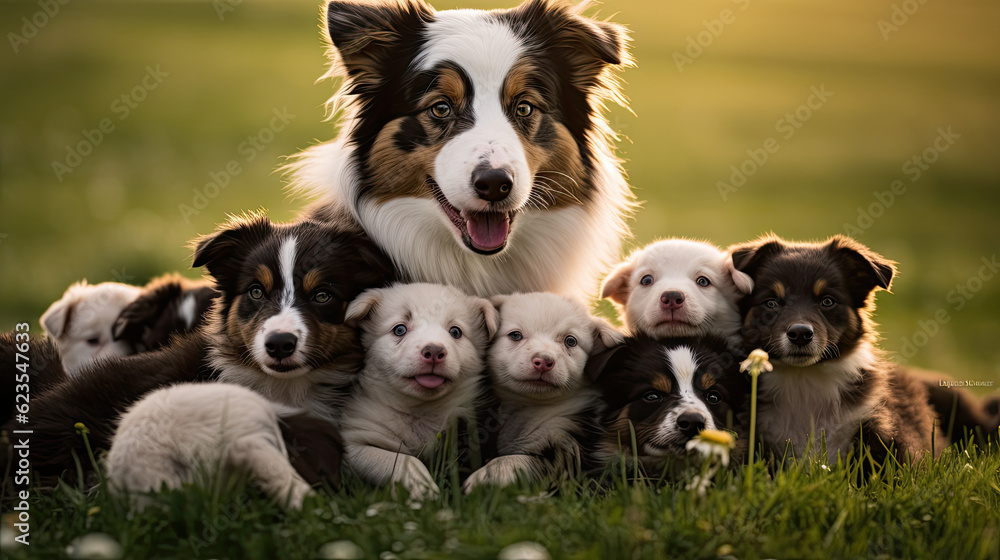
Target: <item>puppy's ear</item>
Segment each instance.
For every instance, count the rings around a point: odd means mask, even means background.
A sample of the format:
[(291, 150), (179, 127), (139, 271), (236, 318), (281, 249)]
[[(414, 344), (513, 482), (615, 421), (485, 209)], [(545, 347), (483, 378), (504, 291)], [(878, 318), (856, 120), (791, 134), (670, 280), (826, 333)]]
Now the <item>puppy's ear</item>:
[(739, 292), (744, 295), (750, 294), (753, 290), (754, 283), (752, 278), (746, 273), (736, 269), (733, 260), (732, 255), (727, 255), (725, 259), (724, 268), (730, 275), (734, 284)]
[(589, 381), (594, 382), (599, 380), (606, 371), (616, 368), (625, 352), (621, 351), (626, 347), (624, 343), (611, 347), (599, 353), (590, 355), (584, 369), (584, 374)]
[(383, 298), (383, 289), (370, 289), (363, 292), (349, 304), (346, 310), (344, 323), (348, 326), (357, 328), (362, 320), (367, 318), (381, 302)]
[(615, 268), (606, 278), (602, 287), (601, 294), (601, 299), (608, 299), (620, 305), (626, 305), (631, 291), (629, 280), (634, 269), (634, 264), (630, 261), (626, 261)]
[(620, 344), (624, 341), (624, 335), (608, 321), (599, 317), (593, 317), (594, 344), (590, 354), (593, 355)]
[(500, 326), (500, 315), (497, 308), (491, 300), (476, 298), (476, 304), (481, 310), (482, 316), (489, 340), (493, 339)]
[(735, 271), (745, 273), (752, 280), (758, 269), (767, 259), (781, 251), (786, 246), (782, 239), (772, 234), (764, 236), (752, 242), (731, 246), (728, 250), (733, 267)]
[[(178, 277), (169, 277), (151, 282), (140, 296), (121, 311), (112, 328), (112, 336), (114, 340), (125, 340), (134, 344), (139, 343), (147, 344), (151, 341), (143, 340), (147, 330), (152, 328), (164, 314), (172, 302), (179, 301), (183, 294), (182, 278)], [(160, 342), (166, 342), (166, 332)]]
[(360, 233), (349, 233), (345, 239), (343, 227), (332, 225), (323, 225), (330, 228), (331, 240), (340, 243), (347, 243), (352, 250), (356, 250), (361, 262), (350, 271), (358, 293), (369, 288), (384, 287), (395, 280), (395, 270), (390, 258), (365, 235)]
[(865, 306), (870, 294), (878, 288), (889, 290), (891, 283), (896, 271), (895, 263), (881, 256), (849, 237), (839, 235), (831, 238), (828, 242), (826, 248), (839, 263), (846, 275), (848, 284), (855, 306), (860, 307)]
[(273, 230), (273, 223), (261, 212), (239, 217), (234, 217), (217, 229), (215, 233), (197, 238), (191, 243), (194, 247), (193, 267), (204, 267), (220, 286), (226, 285), (235, 277), (234, 273), (239, 263), (239, 257), (245, 254), (248, 248), (266, 238)]
[(53, 303), (42, 315), (40, 321), (43, 328), (49, 335), (50, 337), (57, 338), (61, 337), (64, 333), (72, 316), (72, 312), (77, 302), (75, 298), (69, 298), (65, 297)]

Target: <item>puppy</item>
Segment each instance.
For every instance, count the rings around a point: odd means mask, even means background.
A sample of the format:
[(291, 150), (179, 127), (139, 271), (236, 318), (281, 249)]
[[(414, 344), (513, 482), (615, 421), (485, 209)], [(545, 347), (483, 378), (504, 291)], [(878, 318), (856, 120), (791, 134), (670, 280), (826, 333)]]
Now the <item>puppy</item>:
[(191, 280), (173, 273), (154, 279), (142, 288), (142, 293), (122, 311), (114, 323), (112, 330), (114, 340), (128, 343), (133, 353), (155, 350), (167, 343), (172, 335), (194, 330), (204, 322), (213, 301), (219, 294), (209, 280)]
[(877, 462), (885, 459), (890, 451), (901, 462), (918, 459), (932, 449), (932, 427), (936, 419), (924, 386), (886, 361), (875, 343), (877, 335), (871, 316), (874, 311), (874, 291), (888, 289), (895, 271), (895, 264), (849, 238), (839, 235), (821, 243), (790, 243), (772, 235), (731, 249), (735, 268), (750, 275), (754, 282), (753, 292), (741, 302), (746, 349), (761, 347), (768, 352), (775, 371), (760, 376), (757, 428), (764, 445), (780, 457), (788, 445), (793, 453), (802, 454), (810, 441), (825, 442), (827, 460), (832, 462), (859, 444), (866, 445)]
[(137, 493), (179, 488), (184, 484), (214, 482), (214, 476), (245, 472), (271, 498), (292, 509), (301, 509), (303, 498), (312, 493), (310, 485), (293, 466), (285, 442), (286, 430), (303, 440), (309, 434), (308, 445), (300, 445), (294, 456), (295, 460), (311, 465), (306, 473), (316, 473), (335, 486), (339, 480), (340, 439), (333, 425), (292, 408), (275, 403), (246, 388), (226, 383), (191, 384), (186, 383), (158, 389), (145, 397), (123, 414), (105, 463), (110, 487), (116, 492)]
[(113, 326), (124, 309), (143, 293), (141, 288), (114, 282), (106, 282), (91, 286), (84, 280), (69, 287), (61, 299), (53, 303), (41, 317), (41, 324), (46, 333), (55, 341), (66, 372), (72, 376), (78, 375), (81, 369), (95, 360), (111, 356), (124, 356), (134, 353), (129, 344), (114, 337)]
[(634, 252), (609, 275), (602, 288), (602, 298), (610, 298), (624, 314), (624, 320), (630, 332), (655, 338), (696, 337), (711, 334), (738, 342), (740, 326), (739, 299), (752, 291), (753, 283), (749, 276), (735, 269), (729, 254), (707, 243), (681, 239), (671, 239), (656, 242)]
[(583, 374), (588, 357), (622, 341), (622, 335), (605, 320), (590, 316), (582, 304), (551, 293), (526, 293), (492, 298), (500, 313), (500, 333), (488, 352), (488, 362), (493, 398), (485, 416), (477, 424), (496, 448), (496, 456), (467, 479), (463, 487), (466, 493), (479, 484), (510, 485), (520, 476), (533, 480), (571, 475), (581, 472), (583, 459), (580, 441), (594, 430), (588, 429), (595, 415), (598, 395)]
[(73, 453), (85, 458), (86, 452), (73, 424), (83, 422), (90, 431), (89, 441), (96, 450), (107, 450), (121, 413), (154, 389), (181, 382), (217, 380), (243, 385), (276, 402), (306, 410), (319, 417), (333, 421), (363, 362), (358, 332), (343, 323), (348, 303), (365, 289), (385, 285), (393, 273), (385, 256), (363, 235), (336, 225), (308, 221), (285, 225), (273, 223), (260, 213), (233, 219), (215, 233), (197, 240), (193, 266), (205, 266), (220, 293), (205, 325), (156, 351), (99, 361), (84, 369), (81, 375), (55, 387), (32, 400), (29, 429), (33, 429), (32, 468), (36, 473), (54, 475), (74, 466)]
[(400, 483), (415, 500), (436, 496), (439, 490), (427, 468), (418, 457), (427, 459), (434, 450), (434, 438), (454, 419), (471, 418), (484, 364), (484, 350), (498, 328), (498, 313), (489, 301), (469, 296), (452, 287), (423, 283), (395, 285), (389, 288), (370, 290), (360, 295), (347, 310), (347, 322), (361, 327), (366, 364), (343, 415), (342, 427), (347, 463), (366, 481), (378, 485)]
[(644, 336), (628, 338), (623, 345), (611, 349), (593, 358), (587, 367), (589, 377), (596, 380), (605, 407), (601, 418), (602, 432), (593, 445), (594, 456), (604, 466), (619, 464), (624, 456), (625, 465), (641, 467), (647, 475), (656, 476), (668, 470), (675, 461), (690, 455), (685, 445), (704, 429), (735, 431), (737, 447), (730, 453), (733, 464), (741, 463), (747, 448), (744, 412), (749, 390), (749, 381), (739, 370), (739, 356), (733, 354), (724, 340), (713, 335), (700, 338), (655, 340)]

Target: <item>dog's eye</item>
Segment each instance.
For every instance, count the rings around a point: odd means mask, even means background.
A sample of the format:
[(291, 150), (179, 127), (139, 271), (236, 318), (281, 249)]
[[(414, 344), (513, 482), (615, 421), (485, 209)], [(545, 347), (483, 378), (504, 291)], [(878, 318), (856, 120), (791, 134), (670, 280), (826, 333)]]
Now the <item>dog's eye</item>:
[(572, 335), (569, 335), (565, 337), (564, 342), (567, 347), (574, 347), (578, 345), (578, 341), (577, 338)]
[(248, 293), (249, 297), (255, 300), (263, 299), (264, 293), (263, 289), (259, 286), (255, 285), (249, 289)]
[(313, 301), (320, 303), (325, 303), (329, 302), (332, 296), (328, 291), (323, 290), (316, 293), (313, 297)]
[(706, 396), (706, 401), (710, 404), (714, 405), (719, 403), (721, 400), (721, 396), (719, 392), (715, 391), (709, 391)]
[(526, 102), (518, 103), (515, 109), (515, 112), (517, 116), (522, 118), (530, 116), (533, 112), (534, 108), (530, 103)]
[(836, 300), (829, 296), (825, 296), (821, 301), (821, 306), (827, 308), (832, 307), (836, 304)]
[(100, 339), (98, 338), (91, 338), (86, 340), (86, 343), (91, 346), (95, 346), (95, 347), (100, 345)]
[(392, 331), (395, 336), (401, 337), (407, 333), (407, 327), (402, 324), (398, 324), (394, 326)]
[(764, 305), (768, 308), (774, 309), (778, 308), (779, 305), (777, 300), (773, 298), (770, 298), (764, 302)]
[(697, 286), (698, 285), (701, 287), (707, 287), (711, 285), (711, 283), (710, 279), (705, 276), (701, 276), (696, 279)]
[(644, 275), (640, 280), (640, 284), (643, 286), (648, 286), (652, 284), (653, 282), (653, 277), (650, 275)]
[(514, 330), (516, 331), (511, 331), (507, 336), (513, 341), (519, 341), (523, 339), (523, 335), (520, 331)]
[(649, 391), (642, 395), (642, 399), (646, 402), (654, 403), (655, 402), (659, 402), (662, 398), (662, 394), (657, 391)]
[(430, 111), (431, 115), (437, 118), (442, 119), (448, 117), (451, 113), (452, 109), (450, 104), (444, 101), (440, 101), (431, 106)]
[(454, 326), (449, 329), (449, 334), (455, 339), (460, 339), (462, 335), (462, 331), (459, 327), (455, 326)]

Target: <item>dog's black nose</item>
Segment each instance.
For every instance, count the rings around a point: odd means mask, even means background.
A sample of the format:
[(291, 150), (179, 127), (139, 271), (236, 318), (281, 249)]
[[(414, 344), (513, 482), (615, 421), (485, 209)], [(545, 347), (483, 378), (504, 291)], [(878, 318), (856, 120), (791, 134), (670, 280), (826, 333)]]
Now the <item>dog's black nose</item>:
[(790, 342), (798, 346), (806, 346), (812, 341), (814, 334), (813, 328), (809, 325), (805, 324), (794, 324), (787, 330), (786, 334)]
[(685, 293), (678, 291), (668, 291), (661, 294), (660, 301), (663, 307), (670, 309), (676, 309), (682, 307), (685, 300)]
[(492, 202), (497, 202), (503, 200), (508, 197), (512, 189), (513, 180), (510, 174), (504, 169), (485, 168), (473, 172), (473, 184), (479, 198)]
[(265, 341), (265, 346), (268, 356), (279, 360), (291, 356), (295, 351), (297, 344), (297, 338), (294, 334), (286, 332), (276, 332), (268, 335)]
[(677, 428), (689, 439), (697, 435), (705, 428), (705, 419), (702, 415), (697, 413), (688, 412), (680, 415), (677, 420)]

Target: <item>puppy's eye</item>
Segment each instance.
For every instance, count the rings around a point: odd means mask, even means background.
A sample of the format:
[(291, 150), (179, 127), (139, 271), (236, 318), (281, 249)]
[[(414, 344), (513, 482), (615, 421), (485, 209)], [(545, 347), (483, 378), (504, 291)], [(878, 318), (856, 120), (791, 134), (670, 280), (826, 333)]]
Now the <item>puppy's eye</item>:
[(710, 279), (705, 276), (701, 276), (696, 279), (697, 286), (698, 285), (701, 287), (707, 287), (711, 285), (711, 283)]
[(312, 300), (320, 304), (329, 302), (331, 300), (332, 296), (330, 292), (323, 290), (314, 294)]
[(459, 327), (455, 326), (454, 326), (449, 329), (449, 334), (455, 339), (460, 339), (462, 335), (462, 331)]
[(649, 391), (642, 395), (642, 400), (646, 402), (652, 403), (659, 402), (662, 398), (662, 394), (657, 391)]
[(778, 308), (779, 304), (777, 300), (773, 298), (770, 298), (764, 302), (764, 304), (767, 308), (774, 309)]
[(523, 335), (520, 331), (514, 330), (516, 331), (511, 331), (507, 336), (513, 341), (519, 341), (523, 339)]
[(86, 343), (91, 346), (95, 347), (100, 345), (100, 339), (98, 338), (91, 338), (86, 340)]
[(249, 297), (255, 300), (258, 300), (264, 297), (264, 292), (262, 288), (258, 285), (254, 285), (249, 289), (248, 293)]
[(706, 401), (710, 404), (714, 405), (719, 403), (721, 400), (721, 394), (717, 391), (709, 391), (706, 396)]
[(821, 301), (821, 306), (827, 308), (832, 307), (837, 303), (835, 299), (829, 296), (825, 296)]
[(395, 336), (401, 337), (407, 333), (407, 327), (402, 324), (398, 324), (394, 326), (392, 331)]
[(432, 116), (439, 119), (447, 118), (451, 114), (452, 108), (449, 103), (444, 101), (440, 101), (431, 106), (430, 110), (429, 110)]
[(572, 335), (568, 335), (564, 340), (565, 345), (568, 347), (574, 347), (578, 345), (578, 341), (577, 338)]
[(648, 286), (652, 284), (653, 282), (653, 277), (650, 275), (644, 275), (640, 280), (640, 284), (643, 286)]
[(522, 102), (517, 104), (515, 111), (516, 115), (523, 118), (531, 115), (534, 109), (533, 105), (527, 102)]

